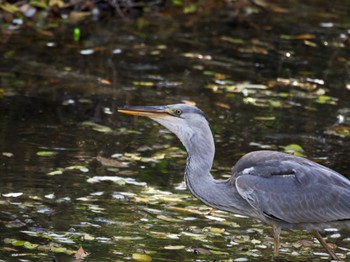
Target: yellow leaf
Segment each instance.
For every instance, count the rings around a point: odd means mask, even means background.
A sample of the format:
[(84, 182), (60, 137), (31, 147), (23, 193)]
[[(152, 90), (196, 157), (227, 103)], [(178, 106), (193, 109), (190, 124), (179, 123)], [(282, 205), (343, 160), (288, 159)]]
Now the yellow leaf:
[(135, 253), (133, 254), (132, 255), (133, 260), (141, 262), (148, 262), (152, 261), (152, 257), (146, 254)]
[(65, 3), (61, 0), (51, 0), (49, 1), (49, 5), (50, 7), (55, 6), (59, 6), (57, 7), (61, 8), (65, 7)]
[(223, 228), (211, 227), (210, 230), (212, 233), (217, 234), (221, 234), (225, 232), (225, 229)]
[(0, 8), (6, 12), (10, 13), (14, 13), (19, 12), (19, 8), (16, 6), (12, 4), (6, 3), (4, 3), (0, 5)]

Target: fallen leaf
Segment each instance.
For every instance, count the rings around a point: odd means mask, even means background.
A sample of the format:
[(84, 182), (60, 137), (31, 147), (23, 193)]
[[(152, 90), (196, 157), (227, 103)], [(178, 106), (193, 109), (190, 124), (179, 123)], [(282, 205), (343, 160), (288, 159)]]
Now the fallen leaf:
[(0, 9), (1, 9), (6, 12), (11, 13), (15, 13), (20, 11), (18, 7), (16, 5), (7, 3), (4, 3), (0, 5)]
[(306, 40), (315, 39), (316, 37), (315, 35), (311, 34), (299, 34), (301, 35), (297, 35), (292, 38), (296, 39), (301, 40)]
[(98, 81), (102, 84), (109, 85), (111, 85), (111, 82), (109, 80), (105, 79), (100, 79), (100, 81)]
[(152, 257), (146, 254), (137, 253), (133, 253), (135, 254), (132, 254), (132, 259), (136, 261), (143, 262), (148, 262), (152, 261)]
[(165, 246), (164, 249), (171, 250), (178, 250), (185, 249), (185, 246), (181, 245), (173, 245), (175, 246), (171, 245), (167, 245), (169, 246)]
[(196, 102), (195, 101), (187, 100), (182, 100), (183, 103), (190, 105), (196, 106)]
[(300, 241), (299, 239), (299, 243), (304, 247), (309, 247), (313, 245), (313, 241), (301, 239)]
[(81, 260), (85, 258), (85, 257), (89, 255), (86, 251), (85, 253), (85, 251), (81, 245), (80, 247), (75, 254), (75, 259), (77, 260)]
[(53, 156), (57, 154), (57, 152), (51, 151), (40, 151), (36, 153), (36, 155), (41, 156)]
[(231, 109), (230, 105), (224, 103), (218, 102), (214, 104), (217, 106), (225, 109)]
[(106, 158), (102, 156), (98, 155), (96, 158), (96, 160), (100, 162), (101, 164), (105, 166), (120, 167), (125, 167), (129, 165), (125, 162), (122, 162), (115, 159)]

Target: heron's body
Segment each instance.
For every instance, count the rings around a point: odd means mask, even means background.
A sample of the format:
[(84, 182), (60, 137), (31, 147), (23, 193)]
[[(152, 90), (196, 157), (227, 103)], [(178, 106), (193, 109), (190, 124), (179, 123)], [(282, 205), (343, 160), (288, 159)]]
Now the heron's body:
[(275, 242), (275, 255), (278, 255), (279, 236), (281, 228), (293, 228), (304, 229), (314, 234), (331, 255), (335, 259), (335, 254), (322, 239), (318, 232), (326, 227), (350, 227), (350, 181), (335, 171), (309, 160), (288, 154), (274, 151), (257, 151), (246, 154), (236, 163), (232, 170), (232, 176), (226, 180), (215, 180), (210, 173), (215, 152), (213, 137), (208, 123), (204, 116), (203, 112), (196, 107), (182, 104), (161, 107), (126, 107), (119, 110), (120, 112), (148, 117), (158, 122), (174, 133), (182, 142), (187, 150), (188, 156), (185, 174), (185, 179), (187, 186), (191, 193), (204, 203), (214, 208), (258, 219), (273, 226)]

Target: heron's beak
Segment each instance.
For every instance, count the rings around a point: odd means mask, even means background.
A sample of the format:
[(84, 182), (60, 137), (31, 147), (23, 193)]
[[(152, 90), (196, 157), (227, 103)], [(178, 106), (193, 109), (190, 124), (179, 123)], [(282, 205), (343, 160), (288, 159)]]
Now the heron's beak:
[(139, 116), (149, 117), (153, 118), (162, 117), (169, 115), (168, 111), (166, 106), (125, 106), (121, 108), (118, 108), (117, 111), (121, 113)]

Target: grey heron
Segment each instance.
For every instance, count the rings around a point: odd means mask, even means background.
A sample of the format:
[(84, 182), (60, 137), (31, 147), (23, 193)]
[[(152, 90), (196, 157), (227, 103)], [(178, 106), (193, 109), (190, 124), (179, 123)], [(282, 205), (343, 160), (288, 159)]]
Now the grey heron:
[(207, 205), (213, 208), (258, 219), (272, 226), (274, 239), (274, 256), (279, 256), (280, 229), (301, 229), (306, 230), (314, 236), (334, 259), (338, 259), (333, 249), (324, 241), (319, 232), (327, 227), (335, 227), (339, 228), (350, 227), (350, 180), (333, 170), (307, 159), (282, 152), (264, 150), (251, 152), (240, 158), (233, 168), (231, 177), (225, 180), (215, 180), (210, 173), (212, 167), (215, 151), (214, 139), (211, 130), (204, 114), (199, 108), (184, 103), (164, 106), (127, 106), (118, 109), (119, 112), (134, 115), (148, 117), (168, 129), (178, 137), (186, 149), (188, 155), (184, 178), (186, 182), (187, 187), (193, 195)]

